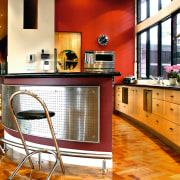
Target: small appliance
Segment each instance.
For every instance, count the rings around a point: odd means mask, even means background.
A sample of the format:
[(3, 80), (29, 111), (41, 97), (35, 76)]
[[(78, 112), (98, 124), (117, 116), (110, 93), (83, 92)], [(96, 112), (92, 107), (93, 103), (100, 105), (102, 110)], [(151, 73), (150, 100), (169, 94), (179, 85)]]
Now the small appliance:
[(123, 79), (123, 83), (126, 84), (134, 84), (135, 82), (135, 76), (129, 75), (130, 76), (125, 76)]

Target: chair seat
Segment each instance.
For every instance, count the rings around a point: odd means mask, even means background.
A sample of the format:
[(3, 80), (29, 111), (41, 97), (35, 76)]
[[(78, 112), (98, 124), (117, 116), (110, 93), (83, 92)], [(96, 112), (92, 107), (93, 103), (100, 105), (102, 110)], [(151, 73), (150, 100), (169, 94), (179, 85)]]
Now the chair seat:
[[(44, 110), (25, 110), (27, 111), (22, 111), (17, 113), (16, 116), (18, 119), (23, 119), (27, 120), (40, 119), (46, 118), (46, 115)], [(49, 111), (49, 116), (52, 117), (56, 114), (52, 111)]]

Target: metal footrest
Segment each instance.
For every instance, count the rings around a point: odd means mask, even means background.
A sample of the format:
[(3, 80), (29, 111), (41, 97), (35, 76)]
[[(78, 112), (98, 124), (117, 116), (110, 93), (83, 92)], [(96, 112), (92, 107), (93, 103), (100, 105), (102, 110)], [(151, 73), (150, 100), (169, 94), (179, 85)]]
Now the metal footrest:
[(54, 151), (44, 150), (36, 150), (38, 151), (34, 151), (25, 156), (25, 158), (19, 163), (17, 167), (12, 174), (8, 179), (9, 180), (11, 180), (22, 166), (27, 159), (31, 156), (35, 154), (43, 152), (43, 153), (47, 153), (52, 154), (55, 156), (56, 160), (49, 174), (46, 179), (47, 180), (49, 180), (52, 175), (52, 174), (56, 167), (58, 162), (59, 161), (58, 156)]

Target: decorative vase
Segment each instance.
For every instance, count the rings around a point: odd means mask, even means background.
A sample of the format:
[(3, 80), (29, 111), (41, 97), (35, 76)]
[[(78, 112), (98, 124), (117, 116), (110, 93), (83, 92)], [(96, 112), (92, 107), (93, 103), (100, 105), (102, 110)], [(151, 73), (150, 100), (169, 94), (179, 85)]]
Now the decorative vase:
[(176, 85), (177, 78), (169, 78), (169, 85), (174, 86)]

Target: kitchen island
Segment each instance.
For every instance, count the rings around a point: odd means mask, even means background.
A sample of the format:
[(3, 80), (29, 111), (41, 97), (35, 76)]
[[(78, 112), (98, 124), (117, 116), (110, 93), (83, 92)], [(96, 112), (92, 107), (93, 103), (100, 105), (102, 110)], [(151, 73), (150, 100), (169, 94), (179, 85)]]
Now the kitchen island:
[[(4, 83), (2, 89), (2, 123), (5, 128), (5, 139), (19, 143), (18, 134), (12, 118), (10, 114), (8, 105), (11, 94), (19, 90), (28, 90), (34, 92), (43, 99), (50, 110), (54, 111), (56, 115), (52, 119), (53, 124), (57, 138), (58, 144), (60, 148), (64, 153), (65, 156), (94, 157), (97, 159), (112, 159), (112, 118), (113, 106), (112, 108), (113, 80), (113, 76), (120, 76), (120, 72), (108, 73), (94, 73), (83, 72), (81, 73), (60, 73), (10, 74), (4, 76)], [(48, 128), (45, 123), (33, 121), (33, 123), (21, 123), (21, 127), (27, 141), (32, 145), (37, 147), (41, 146), (50, 147), (54, 145), (49, 135)], [(20, 109), (25, 106), (29, 106), (29, 100), (24, 102), (20, 100), (20, 103), (17, 105)], [(95, 167), (97, 163), (93, 163)]]

